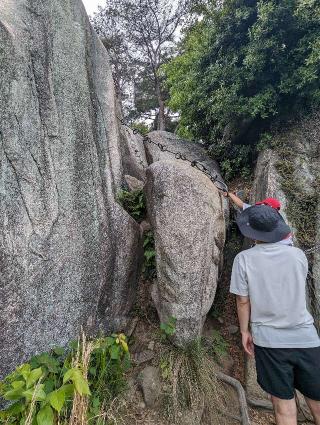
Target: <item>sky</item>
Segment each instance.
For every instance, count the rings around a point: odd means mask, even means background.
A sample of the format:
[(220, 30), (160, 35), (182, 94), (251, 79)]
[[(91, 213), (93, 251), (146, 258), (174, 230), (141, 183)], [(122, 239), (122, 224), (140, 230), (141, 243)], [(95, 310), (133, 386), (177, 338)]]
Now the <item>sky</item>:
[(101, 6), (105, 4), (105, 0), (82, 0), (85, 7), (89, 15), (93, 15), (94, 12), (97, 11), (98, 6), (101, 5)]

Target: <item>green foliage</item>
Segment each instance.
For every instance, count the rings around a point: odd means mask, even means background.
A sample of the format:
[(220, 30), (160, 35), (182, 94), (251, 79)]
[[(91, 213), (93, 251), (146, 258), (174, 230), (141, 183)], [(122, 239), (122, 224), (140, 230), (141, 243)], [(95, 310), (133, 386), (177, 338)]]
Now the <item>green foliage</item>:
[(133, 123), (132, 127), (133, 129), (138, 131), (141, 135), (145, 136), (146, 135), (150, 132), (150, 128), (149, 126), (145, 124), (140, 122), (135, 122), (137, 123)]
[[(144, 220), (147, 214), (145, 194), (144, 194), (143, 190), (139, 190), (130, 192), (125, 190), (121, 190), (118, 194), (117, 198), (119, 202), (123, 207), (136, 221), (140, 222)], [(152, 230), (144, 232), (143, 239), (144, 258), (143, 267), (143, 273), (146, 278), (151, 278), (155, 277), (156, 271), (156, 256), (154, 236)]]
[(125, 372), (130, 366), (130, 356), (126, 336), (113, 334), (112, 336), (98, 339), (94, 341), (94, 348), (90, 355), (88, 377), (85, 378), (81, 364), (77, 364), (75, 361), (78, 344), (71, 344), (71, 349), (67, 351), (59, 347), (54, 349), (49, 353), (45, 353), (32, 357), (30, 361), (20, 366), (0, 383), (0, 396), (9, 403), (6, 408), (0, 411), (0, 423), (19, 425), (23, 424), (27, 421), (33, 425), (50, 425), (67, 422), (70, 417), (73, 400), (76, 393), (83, 396), (87, 396), (89, 401), (89, 417), (93, 417), (125, 388)]
[(166, 339), (169, 338), (175, 334), (176, 330), (176, 323), (177, 319), (175, 317), (171, 316), (172, 317), (169, 317), (167, 322), (163, 323), (160, 324), (160, 328), (162, 337), (162, 339)]
[(202, 10), (203, 19), (197, 22), (187, 31), (178, 56), (165, 66), (167, 81), (171, 97), (169, 107), (181, 114), (179, 133), (185, 137), (202, 139), (217, 150), (217, 159), (223, 162), (224, 170), (229, 177), (251, 161), (245, 162), (245, 151), (239, 163), (232, 163), (241, 154), (239, 145), (255, 144), (259, 139), (259, 134), (264, 132), (277, 121), (284, 121), (301, 111), (308, 111), (320, 104), (320, 88), (319, 84), (320, 66), (320, 6), (317, 0), (227, 0), (223, 2), (214, 1)]
[(171, 378), (172, 374), (172, 371), (170, 362), (165, 358), (162, 358), (161, 357), (159, 366), (160, 364), (161, 375), (162, 379), (166, 380)]
[(117, 200), (123, 207), (136, 221), (141, 222), (146, 216), (146, 204), (145, 195), (143, 190), (138, 190), (132, 191), (122, 190), (117, 193)]
[(225, 339), (223, 337), (219, 331), (215, 330), (214, 330), (212, 334), (212, 343), (211, 350), (215, 358), (218, 360), (227, 355), (229, 345)]
[(144, 250), (144, 254), (143, 273), (146, 278), (151, 278), (155, 277), (156, 271), (156, 256), (155, 245), (154, 236), (153, 232), (150, 230), (146, 232), (145, 231), (144, 238), (143, 246)]
[[(86, 394), (88, 390), (87, 384), (84, 380), (81, 369), (71, 367), (70, 356), (66, 356), (64, 352), (53, 350), (52, 353), (46, 353), (33, 357), (29, 362), (20, 366), (13, 372), (5, 378), (0, 387), (0, 394), (3, 399), (11, 402), (8, 407), (0, 412), (0, 419), (9, 424), (20, 424), (25, 422), (28, 416), (31, 418), (33, 424), (44, 425), (52, 425), (58, 416), (64, 417), (69, 409), (70, 410), (74, 393)], [(76, 374), (78, 378), (72, 379), (68, 379), (68, 375)]]
[(112, 400), (126, 389), (126, 384), (125, 373), (131, 366), (129, 349), (126, 336), (123, 334), (114, 334), (105, 338), (101, 338), (96, 341), (94, 349), (91, 354), (88, 377), (92, 394), (89, 413), (92, 418), (98, 415), (101, 410), (103, 405), (108, 405)]

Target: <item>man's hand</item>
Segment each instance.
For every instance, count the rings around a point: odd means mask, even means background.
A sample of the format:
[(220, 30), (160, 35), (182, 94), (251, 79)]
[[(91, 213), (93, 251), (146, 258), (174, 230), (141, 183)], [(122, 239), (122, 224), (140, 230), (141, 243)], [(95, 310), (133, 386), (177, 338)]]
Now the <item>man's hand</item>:
[(253, 339), (251, 333), (248, 331), (244, 332), (242, 332), (242, 344), (245, 351), (249, 356), (253, 356), (254, 354), (254, 348)]
[(223, 196), (227, 198), (227, 197), (231, 199), (231, 200), (236, 206), (242, 210), (243, 208), (244, 203), (243, 202), (240, 198), (233, 193), (232, 192), (224, 191), (220, 189), (220, 193), (221, 192)]

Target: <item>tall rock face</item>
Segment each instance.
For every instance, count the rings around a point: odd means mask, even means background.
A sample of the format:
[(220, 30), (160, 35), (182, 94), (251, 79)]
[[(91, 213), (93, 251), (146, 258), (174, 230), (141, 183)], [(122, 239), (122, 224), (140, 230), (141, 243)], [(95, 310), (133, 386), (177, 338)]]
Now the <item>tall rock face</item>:
[(312, 281), (310, 297), (310, 304), (315, 306), (314, 316), (320, 326), (320, 233), (319, 197), (320, 189), (320, 113), (315, 113), (310, 117), (295, 123), (287, 130), (274, 135), (274, 149), (265, 151), (260, 154), (256, 166), (252, 201), (254, 202), (268, 196), (277, 197), (282, 203), (281, 213), (293, 229), (295, 245), (301, 247), (307, 254), (311, 269)]
[(282, 189), (281, 182), (281, 177), (277, 170), (277, 164), (280, 159), (276, 152), (270, 149), (268, 149), (260, 153), (258, 158), (255, 170), (255, 174), (252, 191), (251, 202), (253, 204), (268, 197), (278, 198), (281, 203), (282, 209), (281, 213), (286, 220), (289, 221), (286, 215), (287, 203), (287, 199), (285, 194)]
[[(174, 336), (177, 345), (184, 345), (199, 338), (207, 314), (214, 300), (217, 286), (225, 237), (225, 223), (223, 198), (216, 187), (207, 176), (184, 161), (172, 159), (168, 152), (159, 153), (151, 144), (146, 157), (153, 162), (147, 170), (147, 179), (146, 188), (148, 212), (154, 230), (156, 254), (157, 278), (152, 289), (152, 296), (161, 321), (165, 324), (171, 316), (176, 318), (176, 332)], [(175, 136), (164, 132), (152, 132), (152, 139), (174, 151), (180, 151), (192, 160), (200, 159), (205, 160), (208, 167), (210, 161), (203, 148), (199, 153), (198, 146), (187, 146)], [(211, 164), (211, 172), (220, 173), (217, 165)]]
[[(320, 206), (320, 113), (316, 113), (309, 118), (300, 121), (293, 124), (286, 130), (274, 135), (274, 149), (268, 149), (261, 153), (257, 161), (251, 201), (255, 202), (267, 197), (276, 197), (281, 201), (282, 205), (281, 213), (293, 229), (295, 245), (303, 249), (306, 253), (309, 261), (310, 271), (308, 282), (309, 307), (313, 314), (319, 330), (320, 327)], [(255, 367), (254, 362), (249, 360), (247, 364), (247, 391), (249, 398), (261, 398), (265, 395), (255, 382)]]
[(121, 127), (117, 118), (119, 114), (107, 52), (92, 29), (81, 0), (1, 0), (0, 5), (0, 288), (1, 331), (0, 372), (1, 376), (30, 355), (76, 337), (82, 325), (90, 332), (123, 327), (134, 299), (141, 255), (139, 227), (117, 203), (115, 197), (126, 173), (141, 178), (145, 164), (143, 154), (137, 155), (139, 143)]

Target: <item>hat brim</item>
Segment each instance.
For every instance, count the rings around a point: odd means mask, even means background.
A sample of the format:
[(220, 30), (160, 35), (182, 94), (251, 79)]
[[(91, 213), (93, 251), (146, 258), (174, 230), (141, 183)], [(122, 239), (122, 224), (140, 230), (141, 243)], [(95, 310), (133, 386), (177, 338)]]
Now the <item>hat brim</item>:
[(246, 208), (243, 212), (239, 214), (236, 220), (238, 226), (242, 235), (250, 239), (264, 242), (273, 243), (278, 242), (285, 238), (287, 235), (291, 233), (291, 229), (286, 223), (279, 212), (279, 220), (276, 227), (270, 232), (262, 231), (257, 230), (251, 227), (249, 223), (249, 216), (248, 211), (251, 208)]

